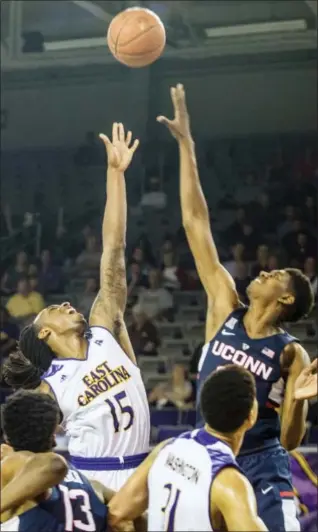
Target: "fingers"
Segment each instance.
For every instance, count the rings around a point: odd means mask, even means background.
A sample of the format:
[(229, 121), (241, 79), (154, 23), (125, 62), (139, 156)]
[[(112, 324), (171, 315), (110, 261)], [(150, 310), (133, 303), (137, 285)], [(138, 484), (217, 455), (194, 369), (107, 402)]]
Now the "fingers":
[(138, 147), (139, 145), (139, 141), (140, 140), (136, 139), (133, 144), (131, 148), (130, 149), (131, 152), (134, 153)]
[(316, 373), (318, 372), (318, 356), (317, 358), (313, 360), (309, 367), (310, 367), (311, 371), (311, 372)]
[(118, 134), (118, 138), (120, 142), (125, 142), (125, 134), (124, 127), (122, 123), (117, 124), (118, 128), (117, 126)]
[(100, 132), (99, 137), (103, 142), (106, 148), (111, 144), (111, 142), (109, 138), (105, 135), (101, 133)]
[(126, 139), (126, 145), (128, 148), (130, 144), (132, 139), (132, 132), (130, 131), (128, 131)]
[(169, 128), (173, 125), (172, 121), (167, 118), (163, 116), (158, 116), (156, 119), (158, 122), (163, 124)]

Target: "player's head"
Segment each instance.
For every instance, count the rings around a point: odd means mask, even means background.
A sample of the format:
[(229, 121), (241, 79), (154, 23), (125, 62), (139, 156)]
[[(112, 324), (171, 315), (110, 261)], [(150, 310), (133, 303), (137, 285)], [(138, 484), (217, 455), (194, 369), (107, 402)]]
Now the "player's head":
[(265, 306), (270, 304), (275, 303), (278, 314), (278, 321), (295, 322), (309, 314), (314, 304), (314, 298), (309, 279), (298, 269), (294, 268), (288, 268), (280, 270), (274, 270), (269, 273), (265, 272), (261, 272), (259, 276), (250, 283), (247, 292), (249, 299), (251, 303), (256, 300), (260, 300)]
[(256, 398), (256, 390), (254, 378), (250, 372), (239, 366), (235, 365), (228, 365), (211, 373), (203, 385), (200, 397), (200, 405), (202, 414), (205, 421), (211, 429), (221, 434), (228, 435), (240, 431), (242, 434), (253, 426), (256, 420), (258, 411), (258, 406)]
[(5, 440), (15, 451), (28, 451), (36, 453), (51, 451), (55, 445), (55, 435), (59, 420), (59, 409), (57, 404), (49, 395), (27, 390), (21, 390), (9, 396), (6, 402), (1, 409), (1, 424)]
[(10, 355), (7, 361), (5, 362), (3, 371), (6, 382), (15, 389), (24, 388), (33, 389), (40, 385), (41, 376), (47, 371), (56, 355), (56, 349), (63, 339), (74, 334), (81, 335), (86, 331), (87, 324), (82, 314), (80, 314), (67, 303), (59, 305), (53, 305), (46, 308), (37, 316), (33, 323), (25, 327), (21, 332), (19, 340), (19, 351)]

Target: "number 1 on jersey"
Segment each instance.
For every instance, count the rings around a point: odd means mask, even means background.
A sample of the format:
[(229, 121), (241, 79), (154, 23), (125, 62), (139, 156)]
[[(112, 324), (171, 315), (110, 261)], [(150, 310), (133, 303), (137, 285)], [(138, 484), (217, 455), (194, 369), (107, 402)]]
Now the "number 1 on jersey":
[(165, 506), (161, 509), (165, 516), (166, 523), (165, 530), (167, 532), (174, 532), (174, 527), (175, 515), (177, 506), (181, 491), (178, 489), (174, 489), (171, 483), (168, 483), (163, 487), (169, 491), (167, 501)]
[[(123, 405), (122, 402), (127, 397), (126, 393), (123, 391), (113, 396), (118, 405), (120, 410), (120, 414), (127, 414), (128, 418), (128, 421), (126, 425), (123, 429), (125, 431), (129, 429), (132, 425), (134, 420), (134, 411), (130, 405)], [(109, 406), (111, 414), (113, 419), (114, 429), (115, 433), (118, 433), (120, 429), (120, 422), (116, 410), (116, 405), (109, 399), (104, 400)]]

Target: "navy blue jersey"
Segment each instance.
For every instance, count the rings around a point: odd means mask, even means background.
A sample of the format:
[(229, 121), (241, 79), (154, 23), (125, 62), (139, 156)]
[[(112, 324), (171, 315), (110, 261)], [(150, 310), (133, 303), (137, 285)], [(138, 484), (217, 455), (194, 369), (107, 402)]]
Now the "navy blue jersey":
[(87, 532), (105, 532), (107, 528), (107, 508), (100, 500), (88, 480), (72, 466), (68, 464), (69, 470), (67, 475), (62, 483), (52, 489), (52, 493), (48, 499), (40, 503), (40, 508), (46, 511), (60, 523), (64, 523), (64, 532), (81, 532), (84, 530)]
[[(297, 340), (286, 332), (259, 339), (251, 339), (247, 334), (243, 322), (243, 318), (248, 308), (244, 307), (236, 310), (230, 314), (213, 339), (203, 347), (201, 358), (199, 363), (198, 388), (198, 401), (201, 387), (208, 375), (219, 367), (233, 363), (248, 369), (255, 377), (259, 407), (259, 413), (256, 425), (246, 433), (241, 452), (267, 447), (280, 439), (280, 423), (276, 408), (282, 403), (285, 389), (285, 381), (281, 373), (280, 356), (286, 345)], [(201, 427), (203, 423), (198, 402), (197, 409), (197, 426)]]
[(1, 523), (1, 532), (49, 532), (64, 532), (64, 524), (59, 522), (56, 518), (38, 506), (37, 506), (10, 520), (3, 523)]

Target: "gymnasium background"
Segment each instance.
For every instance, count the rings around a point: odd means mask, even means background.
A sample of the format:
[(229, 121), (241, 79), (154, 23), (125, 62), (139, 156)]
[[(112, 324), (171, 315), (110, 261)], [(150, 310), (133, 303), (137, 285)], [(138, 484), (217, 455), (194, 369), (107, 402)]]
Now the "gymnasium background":
[[(100, 228), (105, 196), (105, 153), (97, 137), (99, 132), (109, 133), (113, 121), (122, 121), (142, 143), (127, 174), (128, 209), (127, 278), (129, 293), (127, 323), (149, 394), (152, 416), (152, 443), (189, 428), (194, 423), (195, 377), (203, 338), (205, 300), (181, 224), (178, 190), (178, 149), (165, 130), (154, 121), (157, 114), (171, 114), (169, 87), (180, 81), (185, 86), (203, 187), (209, 204), (212, 226), (222, 261), (234, 277), (242, 300), (249, 280), (261, 270), (292, 265), (302, 268), (309, 278), (317, 299), (317, 191), (318, 169), (317, 144), (317, 3), (313, 0), (244, 0), (138, 2), (158, 13), (167, 28), (167, 46), (163, 57), (151, 67), (133, 71), (115, 62), (108, 51), (105, 40), (108, 24), (117, 12), (136, 3), (120, 1), (56, 1), (1, 0), (1, 359), (5, 358), (15, 344), (20, 329), (46, 304), (68, 300), (86, 315), (98, 289), (98, 270), (100, 255)], [(291, 456), (295, 487), (304, 530), (317, 530), (317, 443), (318, 429), (317, 400), (311, 403), (304, 446)], [(312, 357), (317, 356), (317, 307), (309, 318), (288, 330), (298, 336)], [(10, 392), (1, 380), (1, 401)], [(66, 444), (61, 433), (59, 443), (61, 450)]]

